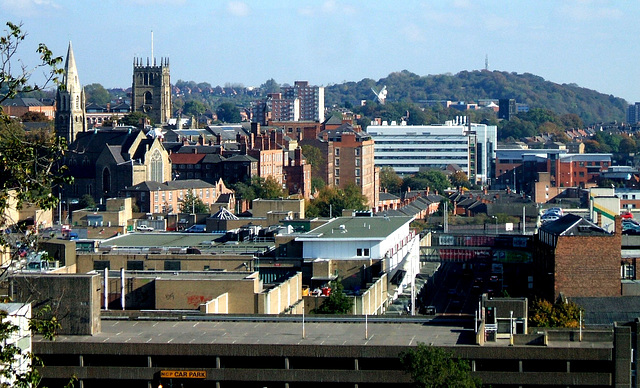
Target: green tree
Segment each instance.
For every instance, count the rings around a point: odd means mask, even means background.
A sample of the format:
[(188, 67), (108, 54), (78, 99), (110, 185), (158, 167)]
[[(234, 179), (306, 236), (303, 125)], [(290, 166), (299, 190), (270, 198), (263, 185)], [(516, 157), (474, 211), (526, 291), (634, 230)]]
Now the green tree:
[(546, 300), (540, 299), (536, 299), (531, 305), (529, 313), (529, 325), (532, 327), (557, 327), (578, 328), (580, 324), (580, 315), (582, 308), (572, 301), (563, 301), (553, 304)]
[(340, 216), (343, 209), (364, 210), (367, 208), (367, 198), (361, 192), (360, 188), (353, 184), (349, 184), (344, 189), (328, 186), (326, 186), (319, 190), (317, 197), (310, 201), (307, 211), (309, 217), (321, 217)]
[(307, 144), (301, 146), (302, 152), (307, 162), (312, 166), (311, 173), (312, 179), (315, 178), (322, 179), (325, 184), (324, 180), (321, 173), (323, 165), (326, 165), (326, 159), (323, 154), (321, 150), (317, 147)]
[(451, 184), (454, 188), (461, 187), (467, 188), (471, 188), (471, 184), (466, 174), (462, 171), (456, 171), (456, 172), (450, 175), (449, 178)]
[(250, 202), (257, 198), (256, 193), (252, 185), (248, 185), (247, 183), (243, 182), (238, 182), (230, 186), (235, 191), (236, 199), (245, 201)]
[(412, 176), (404, 178), (402, 188), (404, 192), (409, 188), (412, 190), (425, 190), (428, 186), (430, 189), (430, 193), (438, 192), (439, 194), (443, 194), (450, 184), (449, 180), (445, 174), (440, 171), (434, 170), (427, 171), (422, 171)]
[(192, 190), (188, 190), (180, 204), (180, 213), (197, 214), (209, 214), (210, 210), (208, 206), (198, 197), (194, 194)]
[(272, 77), (259, 87), (263, 89), (264, 93), (279, 93), (281, 90), (280, 86)]
[(134, 126), (140, 128), (144, 127), (145, 123), (149, 122), (149, 123), (153, 124), (149, 116), (141, 112), (132, 112), (122, 117), (120, 124), (127, 126)]
[(353, 307), (353, 299), (349, 298), (344, 292), (344, 287), (339, 279), (330, 282), (331, 291), (328, 297), (324, 298), (323, 303), (317, 308), (311, 311), (312, 313), (319, 314), (350, 314)]
[(104, 105), (108, 104), (111, 100), (111, 95), (101, 84), (97, 83), (93, 83), (85, 86), (84, 89), (87, 104), (91, 103), (99, 105)]
[[(16, 227), (17, 220), (11, 219), (9, 209), (20, 209), (26, 203), (44, 210), (50, 210), (58, 204), (58, 199), (55, 193), (62, 184), (69, 184), (73, 182), (64, 176), (65, 170), (59, 163), (66, 148), (64, 140), (44, 131), (25, 132), (21, 124), (7, 116), (0, 105), (0, 230)], [(62, 57), (55, 57), (45, 44), (39, 44), (36, 51), (40, 56), (40, 63), (33, 69), (27, 69), (16, 55), (26, 36), (21, 25), (6, 22), (7, 29), (0, 38), (0, 103), (21, 93), (22, 95), (45, 88), (49, 83), (56, 83), (63, 71), (58, 67), (62, 62)], [(0, 374), (7, 381), (13, 381), (11, 386), (22, 387), (38, 386), (41, 376), (36, 368), (42, 363), (31, 354), (8, 342), (19, 329), (8, 320), (8, 314), (3, 310), (0, 314), (0, 360)], [(33, 246), (37, 244), (37, 233), (12, 233), (11, 239), (6, 239), (4, 232), (0, 237), (0, 245), (4, 251), (11, 252), (12, 263), (19, 263), (17, 243)], [(30, 323), (32, 331), (43, 333), (45, 338), (52, 339), (59, 325), (54, 318), (40, 318), (40, 314), (46, 310), (42, 308), (35, 311)], [(29, 77), (36, 70), (44, 70), (47, 75), (43, 85), (31, 85)], [(15, 367), (18, 362), (24, 365), (26, 359), (26, 367), (25, 371), (18, 371)], [(6, 269), (0, 273), (0, 279), (5, 280), (7, 273)]]
[(401, 191), (403, 181), (401, 177), (397, 174), (393, 168), (388, 166), (380, 167), (380, 176), (379, 174), (380, 187), (382, 190), (386, 190), (390, 193), (399, 194)]
[(401, 353), (400, 358), (401, 363), (405, 371), (411, 375), (415, 387), (426, 388), (439, 388), (458, 387), (462, 388), (471, 387), (481, 387), (481, 381), (471, 375), (471, 368), (468, 361), (462, 360), (457, 358), (451, 353), (441, 348), (427, 345), (423, 343), (418, 343), (417, 347)]
[(41, 112), (30, 111), (28, 112), (27, 112), (22, 116), (20, 118), (22, 122), (48, 122), (49, 120), (45, 114)]
[(267, 178), (255, 177), (252, 178), (251, 185), (257, 197), (263, 199), (275, 199), (280, 198), (285, 196), (285, 194), (281, 184), (272, 176), (267, 176)]
[(224, 123), (237, 123), (241, 122), (241, 118), (239, 110), (234, 103), (230, 102), (224, 102), (220, 104), (216, 110), (216, 114), (218, 118), (218, 120)]
[(637, 150), (637, 144), (635, 140), (626, 134), (625, 136), (623, 136), (619, 146), (619, 152), (628, 154), (631, 153), (635, 153)]
[(82, 209), (90, 208), (95, 208), (96, 204), (94, 199), (91, 195), (87, 194), (85, 194), (80, 198), (79, 203)]
[(197, 117), (205, 113), (207, 109), (207, 106), (201, 102), (196, 100), (191, 100), (186, 102), (182, 108), (182, 114), (185, 116), (193, 116)]

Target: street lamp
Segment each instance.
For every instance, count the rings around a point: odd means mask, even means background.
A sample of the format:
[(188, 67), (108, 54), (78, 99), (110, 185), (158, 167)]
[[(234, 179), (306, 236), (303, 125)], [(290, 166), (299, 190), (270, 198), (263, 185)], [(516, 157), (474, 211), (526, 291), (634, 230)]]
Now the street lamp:
[(497, 236), (498, 232), (498, 220), (496, 216), (491, 216), (492, 219), (495, 219), (495, 233)]

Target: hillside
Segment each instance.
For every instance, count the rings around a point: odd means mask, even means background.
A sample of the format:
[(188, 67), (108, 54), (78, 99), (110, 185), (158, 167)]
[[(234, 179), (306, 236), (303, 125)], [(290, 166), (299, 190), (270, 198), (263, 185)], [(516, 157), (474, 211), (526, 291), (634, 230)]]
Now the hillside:
[(561, 115), (569, 113), (577, 114), (587, 125), (604, 122), (625, 121), (627, 102), (623, 99), (571, 84), (559, 84), (544, 80), (542, 77), (527, 73), (521, 74), (497, 71), (464, 71), (454, 75), (436, 75), (420, 76), (405, 70), (393, 73), (377, 82), (368, 78), (360, 81), (335, 84), (325, 87), (325, 106), (336, 104), (341, 106), (358, 105), (362, 99), (370, 100), (374, 98), (371, 88), (379, 90), (386, 84), (388, 92), (387, 101), (394, 102), (403, 101), (417, 103), (422, 100), (476, 101), (482, 99), (514, 98), (519, 103), (528, 104), (530, 108), (542, 108), (551, 110)]

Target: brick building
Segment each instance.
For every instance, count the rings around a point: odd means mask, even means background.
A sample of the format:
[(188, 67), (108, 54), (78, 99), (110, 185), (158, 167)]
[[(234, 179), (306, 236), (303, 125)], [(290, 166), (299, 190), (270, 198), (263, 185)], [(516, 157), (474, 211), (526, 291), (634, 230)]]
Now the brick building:
[(616, 217), (616, 227), (614, 233), (609, 233), (596, 225), (574, 214), (568, 214), (556, 221), (545, 223), (534, 238), (534, 268), (533, 285), (540, 297), (553, 301), (557, 300), (561, 294), (567, 297), (612, 297), (621, 295), (621, 232), (620, 217)]
[(10, 116), (20, 117), (29, 112), (36, 112), (44, 114), (48, 120), (53, 120), (55, 116), (55, 107), (53, 103), (47, 104), (35, 98), (26, 98), (16, 97), (11, 99), (7, 99), (2, 102), (1, 108), (4, 113)]
[(203, 201), (207, 206), (211, 207), (218, 199), (223, 194), (233, 193), (233, 191), (227, 188), (221, 180), (216, 184), (211, 184), (198, 179), (184, 180), (168, 181), (163, 183), (152, 181), (146, 181), (126, 189), (122, 192), (128, 197), (134, 198), (134, 202), (138, 205), (140, 212), (149, 213), (165, 213), (178, 212), (182, 201), (188, 193), (192, 193), (196, 197)]

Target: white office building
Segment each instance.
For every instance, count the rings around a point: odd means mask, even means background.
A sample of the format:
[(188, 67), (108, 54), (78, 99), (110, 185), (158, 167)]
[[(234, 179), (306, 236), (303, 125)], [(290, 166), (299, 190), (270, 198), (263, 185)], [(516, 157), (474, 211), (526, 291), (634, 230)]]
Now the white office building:
[(388, 166), (393, 168), (399, 175), (413, 174), (426, 169), (441, 169), (449, 165), (456, 165), (468, 175), (470, 181), (482, 184), (489, 183), (493, 176), (493, 166), (497, 141), (497, 127), (483, 124), (476, 124), (467, 122), (465, 117), (461, 117), (453, 121), (449, 121), (442, 125), (415, 125), (397, 124), (393, 121), (390, 126), (384, 122), (368, 126), (366, 130), (375, 141), (374, 152), (375, 165), (381, 167)]

